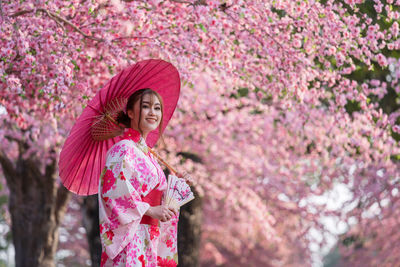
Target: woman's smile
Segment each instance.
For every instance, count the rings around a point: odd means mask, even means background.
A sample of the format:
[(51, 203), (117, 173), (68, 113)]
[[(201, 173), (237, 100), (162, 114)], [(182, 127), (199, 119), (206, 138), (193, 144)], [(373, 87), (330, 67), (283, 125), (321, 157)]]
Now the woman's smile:
[(153, 124), (157, 122), (157, 119), (155, 118), (146, 118), (146, 121), (152, 124)]

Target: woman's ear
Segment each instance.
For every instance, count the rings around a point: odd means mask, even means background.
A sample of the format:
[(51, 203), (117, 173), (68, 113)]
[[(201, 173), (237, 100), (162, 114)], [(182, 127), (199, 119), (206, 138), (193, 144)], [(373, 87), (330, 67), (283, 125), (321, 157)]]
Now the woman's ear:
[(130, 119), (132, 120), (134, 117), (134, 113), (132, 109), (128, 110), (127, 109), (127, 114)]

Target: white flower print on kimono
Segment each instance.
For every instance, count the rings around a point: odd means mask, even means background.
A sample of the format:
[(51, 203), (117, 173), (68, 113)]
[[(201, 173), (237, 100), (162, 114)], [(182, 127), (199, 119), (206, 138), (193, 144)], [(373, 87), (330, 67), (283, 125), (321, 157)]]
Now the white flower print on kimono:
[[(99, 189), (99, 208), (100, 230), (102, 249), (101, 266), (176, 266), (178, 257), (177, 250), (177, 226), (179, 213), (166, 222), (158, 221), (157, 225), (143, 224), (141, 221), (145, 213), (151, 206), (142, 199), (153, 190), (163, 191), (167, 188), (166, 178), (159, 164), (150, 152), (145, 153), (140, 147), (146, 144), (142, 137), (136, 142), (128, 137), (117, 143), (107, 152), (106, 163), (100, 178)], [(130, 129), (130, 134), (135, 131)]]

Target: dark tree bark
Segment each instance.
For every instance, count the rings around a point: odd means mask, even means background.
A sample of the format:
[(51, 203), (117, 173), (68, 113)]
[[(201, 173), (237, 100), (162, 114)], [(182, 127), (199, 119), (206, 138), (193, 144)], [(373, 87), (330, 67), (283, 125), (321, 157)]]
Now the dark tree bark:
[(85, 227), (91, 258), (92, 263), (91, 267), (99, 267), (100, 265), (102, 249), (101, 244), (100, 238), (99, 221), (99, 213), (98, 198), (98, 194), (90, 196), (85, 198), (82, 204), (83, 222), (83, 226)]
[(70, 194), (68, 190), (57, 182), (55, 161), (46, 167), (44, 175), (41, 173), (39, 168), (41, 164), (39, 160), (32, 157), (25, 159), (21, 157), (14, 163), (9, 160), (1, 150), (0, 152), (0, 163), (2, 167), (10, 193), (9, 200), (9, 211), (11, 215), (11, 228), (15, 252), (16, 267), (32, 266), (51, 267), (55, 266), (54, 258), (58, 243), (58, 231), (60, 223), (65, 213)]
[(180, 208), (180, 214), (178, 226), (178, 257), (179, 267), (199, 267), (199, 259), (200, 241), (201, 233), (202, 211), (202, 201), (196, 190), (192, 186), (192, 191), (194, 191), (195, 199)]

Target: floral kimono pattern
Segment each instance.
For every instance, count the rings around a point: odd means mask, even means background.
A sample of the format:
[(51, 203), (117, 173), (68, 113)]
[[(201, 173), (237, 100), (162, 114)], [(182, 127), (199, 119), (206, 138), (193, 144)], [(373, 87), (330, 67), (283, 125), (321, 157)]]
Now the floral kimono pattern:
[(137, 143), (131, 139), (124, 139), (114, 145), (107, 153), (106, 163), (100, 178), (99, 189), (99, 208), (100, 230), (102, 249), (101, 266), (151, 266), (176, 266), (178, 257), (177, 250), (177, 226), (179, 214), (164, 223), (159, 221), (157, 225), (141, 224), (141, 219), (150, 206), (141, 199), (154, 189), (165, 191), (167, 185), (165, 176), (161, 168), (152, 154), (141, 149), (139, 144), (145, 145), (145, 140), (141, 137)]

